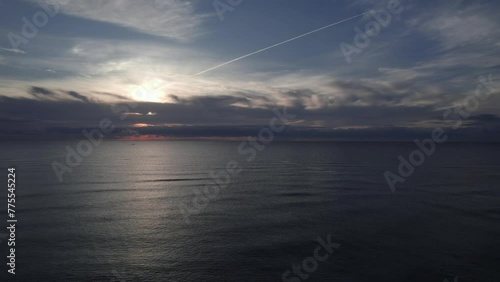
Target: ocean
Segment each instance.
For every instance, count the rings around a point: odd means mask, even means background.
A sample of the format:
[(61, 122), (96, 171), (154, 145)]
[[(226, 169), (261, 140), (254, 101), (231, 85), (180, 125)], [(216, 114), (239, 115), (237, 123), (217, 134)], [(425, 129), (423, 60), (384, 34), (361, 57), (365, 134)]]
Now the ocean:
[[(443, 143), (392, 192), (384, 176), (385, 171), (397, 173), (400, 155), (406, 158), (418, 147), (412, 143), (274, 142), (258, 150), (241, 152), (240, 142), (205, 141), (151, 141), (145, 142), (105, 141), (72, 167), (66, 164), (66, 145), (76, 149), (77, 143), (59, 142), (3, 142), (0, 151), (5, 191), (0, 196), (2, 211), (7, 220), (7, 168), (16, 167), (16, 229), (15, 276), (6, 272), (9, 253), (7, 222), (2, 220), (0, 255), (3, 259), (0, 281), (290, 281), (427, 281), (500, 281), (500, 148), (499, 144)], [(61, 183), (53, 169), (54, 161), (71, 169), (63, 173)]]

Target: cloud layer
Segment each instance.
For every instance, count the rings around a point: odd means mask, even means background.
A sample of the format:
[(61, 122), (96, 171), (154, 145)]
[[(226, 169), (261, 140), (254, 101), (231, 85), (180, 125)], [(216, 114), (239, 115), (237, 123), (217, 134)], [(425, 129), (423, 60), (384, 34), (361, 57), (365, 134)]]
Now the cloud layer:
[[(375, 140), (407, 139), (438, 126), (450, 126), (443, 123), (442, 113), (461, 106), (464, 100), (475, 94), (479, 76), (500, 78), (500, 56), (497, 50), (500, 45), (499, 20), (500, 5), (494, 1), (420, 1), (416, 3), (401, 0), (403, 10), (348, 63), (339, 47), (341, 42), (356, 43), (357, 26), (362, 30), (373, 18), (369, 15), (276, 47), (196, 77), (200, 71), (356, 14), (385, 7), (386, 3), (374, 5), (371, 1), (356, 1), (346, 4), (323, 0), (310, 4), (297, 0), (285, 1), (259, 1), (247, 2), (225, 13), (225, 22), (220, 22), (211, 2), (175, 0), (139, 1), (126, 0), (96, 1), (72, 0), (60, 7), (61, 13), (52, 18), (47, 26), (19, 50), (13, 50), (5, 39), (0, 39), (0, 130), (4, 139), (57, 138), (82, 137), (78, 133), (81, 128), (95, 128), (101, 118), (115, 116), (109, 108), (111, 103), (138, 103), (125, 120), (116, 120), (120, 129), (114, 138), (141, 135), (151, 135), (169, 138), (239, 138), (266, 124), (272, 115), (272, 109), (285, 107), (299, 116), (283, 138), (296, 139), (329, 138)], [(483, 140), (496, 134), (500, 105), (499, 93), (495, 91), (487, 101), (482, 101), (464, 123), (459, 138)], [(18, 18), (32, 15), (40, 10), (37, 0), (8, 3), (13, 16), (0, 22), (0, 32), (18, 32), (23, 27)]]

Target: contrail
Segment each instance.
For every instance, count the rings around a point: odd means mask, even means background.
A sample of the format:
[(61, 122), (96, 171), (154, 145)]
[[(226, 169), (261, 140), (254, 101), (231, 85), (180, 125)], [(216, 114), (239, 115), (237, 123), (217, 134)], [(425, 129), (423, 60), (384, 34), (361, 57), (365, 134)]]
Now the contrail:
[(214, 70), (221, 67), (232, 63), (243, 59), (248, 57), (265, 51), (270, 49), (281, 45), (295, 40), (306, 36), (317, 32), (350, 20), (361, 16), (366, 14), (369, 12), (364, 12), (366, 13), (359, 14), (355, 16), (342, 20), (338, 22), (334, 23), (328, 25), (314, 30), (295, 37), (276, 44), (272, 45), (251, 53), (242, 56), (234, 59), (215, 66), (195, 74), (195, 76)]

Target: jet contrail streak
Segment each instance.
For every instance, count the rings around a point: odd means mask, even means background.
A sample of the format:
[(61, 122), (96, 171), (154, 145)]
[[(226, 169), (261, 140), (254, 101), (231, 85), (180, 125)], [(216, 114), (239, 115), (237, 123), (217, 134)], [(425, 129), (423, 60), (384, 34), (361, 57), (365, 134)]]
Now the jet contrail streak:
[(270, 49), (281, 45), (292, 41), (303, 37), (317, 32), (350, 20), (361, 16), (366, 14), (369, 12), (364, 12), (366, 13), (359, 14), (355, 16), (342, 20), (338, 22), (334, 23), (328, 25), (314, 30), (295, 37), (276, 44), (272, 45), (251, 53), (242, 56), (234, 59), (215, 66), (195, 74), (195, 76), (208, 72), (229, 64), (243, 59), (248, 57), (265, 51)]

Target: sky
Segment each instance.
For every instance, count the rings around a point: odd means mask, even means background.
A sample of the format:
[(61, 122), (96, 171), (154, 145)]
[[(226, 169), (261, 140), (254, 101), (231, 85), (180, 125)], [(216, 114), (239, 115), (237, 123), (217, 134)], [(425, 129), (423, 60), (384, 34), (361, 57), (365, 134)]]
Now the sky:
[(84, 137), (81, 130), (97, 128), (103, 119), (110, 119), (116, 127), (106, 138), (128, 140), (239, 139), (255, 135), (274, 117), (273, 108), (296, 116), (276, 138), (287, 140), (410, 141), (416, 138), (428, 138), (434, 128), (444, 128), (454, 141), (500, 141), (500, 27), (500, 3), (496, 1), (431, 1), (247, 0), (57, 0), (0, 0), (0, 140), (57, 140)]

